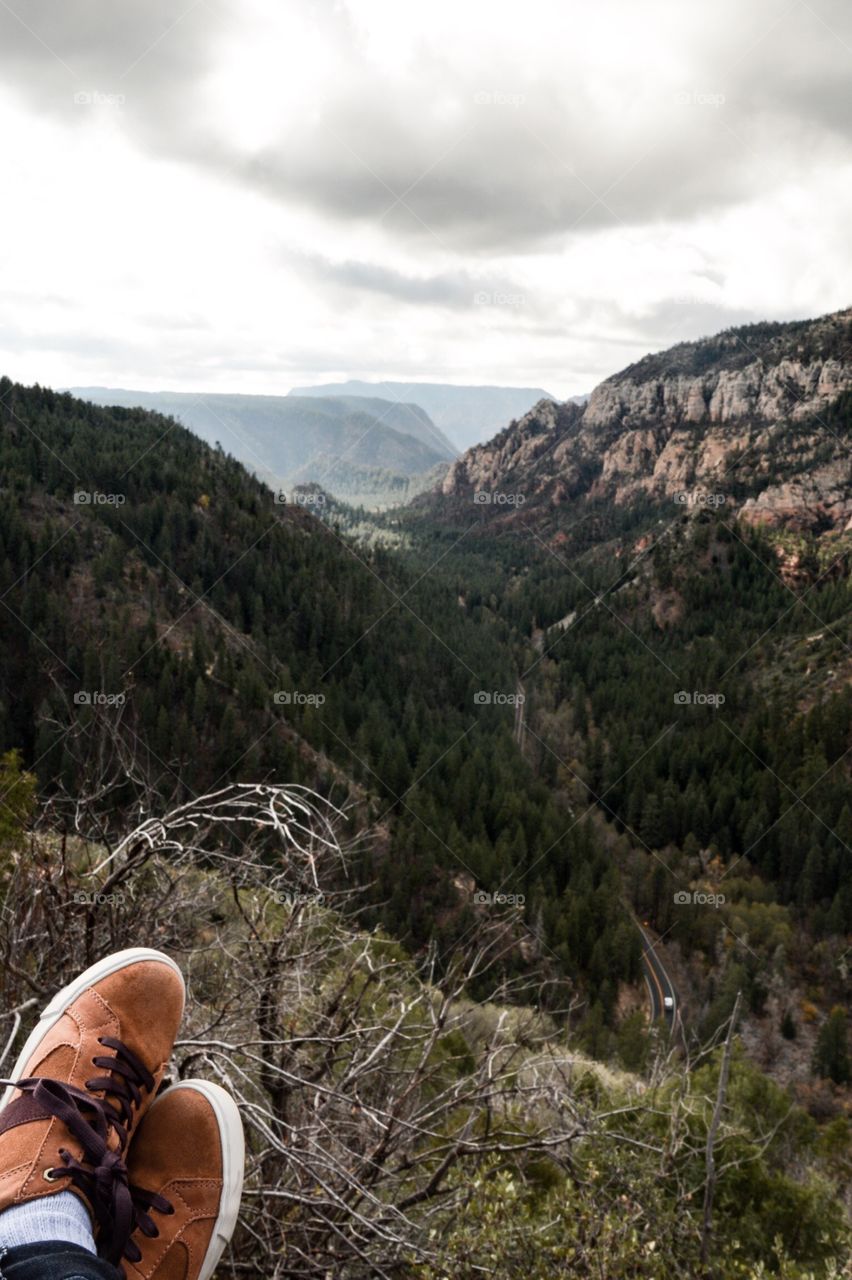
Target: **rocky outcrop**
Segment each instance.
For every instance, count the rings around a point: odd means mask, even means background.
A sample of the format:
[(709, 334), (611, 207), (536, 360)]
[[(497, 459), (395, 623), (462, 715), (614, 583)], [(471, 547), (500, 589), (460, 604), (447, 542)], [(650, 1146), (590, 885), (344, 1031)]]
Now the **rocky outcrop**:
[(758, 359), (741, 370), (718, 369), (699, 376), (676, 375), (645, 381), (619, 375), (602, 383), (591, 395), (585, 414), (585, 424), (592, 429), (619, 421), (626, 427), (648, 422), (657, 424), (724, 423), (749, 419), (802, 421), (852, 386), (852, 364), (831, 358), (811, 361), (784, 359), (777, 364), (768, 366)]
[(852, 472), (848, 463), (840, 460), (787, 482), (768, 486), (755, 497), (747, 499), (740, 509), (740, 517), (749, 523), (803, 531), (820, 532), (829, 529), (852, 533)]
[(481, 491), (490, 492), (504, 488), (512, 476), (522, 475), (526, 484), (539, 471), (547, 472), (549, 468), (540, 466), (563, 437), (571, 423), (576, 423), (582, 415), (582, 409), (569, 402), (564, 405), (543, 398), (527, 414), (488, 443), (473, 447), (452, 463), (441, 485), (441, 492), (448, 495)]
[(526, 504), (545, 501), (551, 504), (584, 495), (625, 505), (641, 496), (690, 504), (713, 503), (739, 512), (750, 522), (819, 532), (852, 529), (852, 411), (832, 426), (825, 418), (852, 389), (852, 313), (852, 309), (806, 323), (752, 326), (648, 357), (599, 385), (584, 408), (544, 401), (490, 442), (467, 452), (452, 465), (442, 484), (443, 495), (458, 496), (478, 490), (512, 490), (524, 494)]

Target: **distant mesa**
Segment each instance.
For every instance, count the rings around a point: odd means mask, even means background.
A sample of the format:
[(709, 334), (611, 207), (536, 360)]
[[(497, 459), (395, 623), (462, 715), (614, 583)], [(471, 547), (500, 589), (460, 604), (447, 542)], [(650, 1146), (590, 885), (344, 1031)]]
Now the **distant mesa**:
[[(488, 439), (513, 419), (523, 415), (542, 399), (555, 399), (542, 388), (443, 384), (429, 381), (413, 382), (348, 380), (343, 382), (294, 388), (290, 395), (296, 397), (323, 397), (329, 395), (347, 397), (379, 397), (385, 400), (418, 405), (430, 416), (432, 420), (454, 443), (456, 453)], [(586, 397), (575, 397), (581, 401)]]
[(317, 484), (347, 502), (376, 509), (405, 502), (420, 491), (434, 486), (458, 451), (421, 406), (373, 397), (313, 397), (243, 395), (144, 391), (99, 387), (75, 387), (72, 394), (102, 406), (140, 407), (173, 417), (209, 444), (218, 444), (272, 486), (287, 488), (302, 484)]

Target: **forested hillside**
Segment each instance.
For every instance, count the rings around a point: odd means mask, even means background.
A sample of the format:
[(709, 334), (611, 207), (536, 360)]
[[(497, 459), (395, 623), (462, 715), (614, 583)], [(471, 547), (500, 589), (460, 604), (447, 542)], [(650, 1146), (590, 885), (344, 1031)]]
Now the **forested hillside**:
[[(614, 1006), (618, 978), (637, 978), (639, 942), (619, 900), (617, 871), (590, 827), (573, 826), (545, 778), (536, 777), (512, 738), (512, 707), (475, 696), (513, 693), (517, 666), (511, 629), (487, 607), (461, 608), (453, 584), (437, 573), (420, 574), (381, 547), (368, 552), (346, 541), (300, 506), (282, 505), (241, 466), (171, 422), (137, 409), (102, 409), (46, 390), (15, 388), (0, 386), (4, 499), (0, 520), (3, 606), (2, 747), (19, 748), (46, 788), (97, 796), (97, 821), (119, 828), (149, 790), (161, 805), (236, 779), (308, 781), (344, 800), (349, 783), (369, 794), (370, 835), (353, 870), (385, 923), (415, 949), (432, 937), (444, 951), (475, 922), (474, 889), (528, 896), (531, 921), (540, 914), (540, 897), (581, 904), (598, 944), (593, 955), (560, 924), (562, 910), (523, 949), (565, 979), (591, 980), (608, 1010)], [(519, 942), (508, 963), (520, 965), (527, 926), (516, 925)]]
[[(717, 999), (708, 986), (693, 1003), (693, 1018), (722, 1019), (743, 981), (758, 1013), (779, 960), (778, 939), (805, 935), (841, 955), (852, 914), (849, 789), (849, 581), (841, 555), (826, 573), (817, 567), (802, 602), (773, 568), (774, 551), (759, 531), (736, 528), (720, 512), (684, 513), (636, 553), (631, 528), (654, 521), (649, 511), (601, 512), (552, 545), (536, 537), (484, 538), (476, 520), (451, 531), (414, 516), (393, 522), (410, 530), (406, 555), (354, 543), (298, 505), (283, 505), (233, 461), (174, 425), (138, 410), (102, 410), (54, 393), (6, 385), (3, 413), (3, 747), (19, 749), (47, 787), (98, 794), (109, 821), (119, 825), (142, 787), (178, 799), (233, 779), (309, 781), (341, 796), (351, 790), (373, 825), (354, 872), (387, 927), (415, 948), (432, 937), (448, 949), (482, 914), (475, 890), (507, 894), (517, 942), (510, 963), (537, 966), (587, 991), (589, 1027), (617, 1026), (618, 983), (639, 978), (639, 943), (627, 902), (722, 986)], [(674, 893), (724, 878), (729, 897), (722, 911), (685, 914)], [(110, 735), (134, 768), (105, 786), (105, 740)], [(526, 699), (518, 735), (518, 691)], [(720, 967), (718, 946), (734, 938)]]
[[(638, 508), (628, 513), (601, 507), (576, 520), (569, 506), (547, 539), (522, 521), (500, 538), (481, 523), (456, 544), (462, 526), (420, 526), (423, 564), (446, 551), (446, 573), (480, 585), (465, 598), (471, 610), (489, 600), (495, 616), (528, 642), (519, 676), (525, 691), (524, 757), (555, 794), (569, 796), (579, 818), (589, 807), (619, 837), (614, 849), (630, 899), (675, 959), (692, 1027), (712, 1028), (729, 1012), (740, 989), (769, 1043), (788, 1008), (800, 1027), (816, 1016), (809, 1002), (818, 991), (824, 1015), (846, 996), (843, 962), (852, 928), (852, 647), (852, 591), (846, 546), (798, 538), (794, 556), (804, 578), (795, 588), (782, 578), (774, 534), (740, 525), (720, 512)], [(551, 928), (594, 943), (580, 907), (562, 917), (544, 879), (543, 918)], [(677, 900), (683, 893), (719, 896), (720, 904), (700, 911)], [(655, 532), (637, 537), (636, 520)]]

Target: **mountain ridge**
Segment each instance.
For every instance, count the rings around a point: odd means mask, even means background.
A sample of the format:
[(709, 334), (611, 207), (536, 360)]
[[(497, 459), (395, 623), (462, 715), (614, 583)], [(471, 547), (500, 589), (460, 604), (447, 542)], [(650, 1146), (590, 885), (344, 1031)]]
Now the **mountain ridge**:
[(353, 502), (381, 505), (386, 492), (407, 491), (410, 486), (402, 482), (423, 476), (455, 457), (454, 447), (421, 407), (373, 398), (356, 399), (206, 394), (179, 392), (145, 392), (115, 388), (87, 387), (71, 389), (71, 393), (100, 406), (140, 407), (178, 419), (208, 444), (221, 444), (271, 486), (325, 482), (332, 472), (337, 482), (337, 496)]
[(525, 413), (541, 399), (554, 399), (550, 394), (541, 388), (424, 382), (381, 381), (373, 382), (351, 379), (343, 382), (293, 388), (290, 396), (321, 396), (331, 394), (345, 396), (381, 395), (389, 399), (416, 403), (429, 413), (433, 420), (456, 442), (457, 448), (462, 450), (484, 440), (510, 418)]
[(487, 444), (469, 450), (452, 464), (439, 489), (444, 497), (460, 498), (478, 490), (516, 485), (527, 508), (545, 503), (558, 506), (572, 498), (604, 499), (623, 506), (640, 500), (705, 502), (710, 491), (749, 522), (802, 531), (843, 533), (852, 530), (852, 472), (847, 441), (852, 423), (852, 376), (852, 309), (810, 321), (743, 327), (646, 357), (596, 386), (585, 407), (541, 401)]

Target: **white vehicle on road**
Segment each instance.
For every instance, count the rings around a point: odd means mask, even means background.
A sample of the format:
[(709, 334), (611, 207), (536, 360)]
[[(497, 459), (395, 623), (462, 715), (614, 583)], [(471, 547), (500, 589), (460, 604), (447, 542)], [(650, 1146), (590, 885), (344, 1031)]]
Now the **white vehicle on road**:
[(674, 1006), (674, 1000), (672, 996), (666, 995), (668, 996), (664, 996), (664, 1008), (667, 1010), (673, 1010)]

